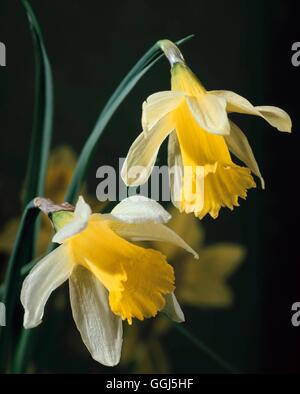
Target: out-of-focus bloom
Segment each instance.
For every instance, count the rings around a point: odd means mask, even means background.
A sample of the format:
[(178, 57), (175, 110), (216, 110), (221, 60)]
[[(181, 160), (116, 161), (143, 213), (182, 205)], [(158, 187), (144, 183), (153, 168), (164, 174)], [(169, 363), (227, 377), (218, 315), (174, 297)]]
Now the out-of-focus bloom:
[[(62, 145), (54, 149), (51, 154), (49, 160), (45, 185), (45, 197), (50, 199), (59, 203), (63, 202), (68, 187), (71, 180), (76, 163), (76, 156), (74, 151), (67, 145)], [(7, 222), (0, 234), (0, 251), (9, 254), (11, 253), (19, 225), (20, 221), (20, 217), (14, 217)], [(39, 233), (37, 245), (37, 253), (39, 256), (45, 253), (49, 244), (53, 230), (50, 222), (47, 217), (43, 215), (41, 219), (41, 227)], [(101, 204), (93, 197), (87, 194), (83, 188), (82, 193), (85, 193), (87, 202), (91, 205), (94, 210), (101, 211), (103, 203)]]
[[(170, 211), (172, 218), (169, 223), (169, 227), (177, 233), (185, 234), (185, 241), (199, 253), (199, 259), (196, 263), (173, 245), (155, 242), (150, 245), (164, 254), (166, 254), (174, 267), (176, 274), (176, 296), (180, 305), (184, 305), (202, 309), (212, 309), (227, 308), (232, 305), (234, 297), (233, 292), (227, 281), (237, 269), (245, 257), (245, 248), (239, 244), (226, 242), (216, 243), (206, 246), (203, 226), (194, 216), (181, 214), (174, 208)], [(126, 330), (124, 349), (121, 361), (124, 366), (134, 365), (133, 372), (138, 373), (168, 373), (172, 371), (172, 364), (167, 351), (163, 345), (163, 338), (172, 328), (171, 321), (160, 315), (157, 319), (147, 322), (148, 328), (135, 325), (132, 330)]]
[[(112, 366), (119, 362), (122, 344), (122, 320), (127, 320), (130, 325), (133, 317), (141, 320), (155, 316), (162, 309), (174, 320), (180, 322), (185, 319), (174, 294), (174, 271), (163, 254), (153, 249), (146, 249), (131, 242), (148, 240), (168, 242), (183, 248), (197, 257), (196, 253), (173, 231), (164, 225), (171, 217), (157, 202), (141, 196), (135, 196), (124, 200), (115, 207), (110, 214), (93, 214), (88, 204), (80, 197), (73, 212), (60, 210), (56, 205), (50, 204), (55, 209), (44, 211), (50, 213), (56, 231), (52, 241), (61, 245), (40, 261), (32, 270), (23, 283), (21, 301), (25, 309), (24, 328), (34, 328), (42, 322), (45, 305), (51, 293), (64, 282), (69, 279), (70, 297), (73, 316), (83, 341), (94, 359), (105, 365)], [(44, 199), (38, 199), (36, 203), (39, 207)]]
[[(168, 160), (170, 174), (171, 194), (174, 205), (182, 212), (194, 212), (195, 216), (202, 218), (208, 213), (215, 219), (222, 207), (227, 207), (232, 210), (234, 206), (238, 206), (238, 197), (246, 198), (247, 190), (256, 186), (250, 172), (260, 177), (263, 188), (264, 182), (254, 155), (246, 137), (236, 124), (229, 120), (228, 113), (235, 112), (259, 116), (266, 120), (269, 124), (281, 131), (291, 132), (291, 120), (288, 114), (280, 108), (269, 106), (254, 106), (246, 99), (231, 91), (207, 91), (186, 64), (180, 51), (173, 43), (167, 40), (162, 40), (160, 44), (171, 65), (171, 90), (159, 92), (151, 95), (143, 104), (142, 125), (143, 131), (132, 144), (122, 169), (122, 178), (127, 185), (134, 186), (140, 185), (146, 182), (152, 171), (161, 144), (169, 135)], [(242, 167), (234, 163), (231, 158), (230, 151), (247, 166)], [(198, 190), (205, 192), (200, 197)]]
[(153, 243), (152, 247), (159, 250), (164, 254), (168, 255), (178, 273), (176, 281), (176, 296), (181, 304), (202, 308), (221, 308), (231, 306), (233, 301), (233, 293), (230, 287), (227, 283), (227, 279), (236, 271), (245, 256), (245, 248), (237, 243), (223, 242), (214, 243), (207, 246), (204, 243), (205, 238), (203, 226), (192, 215), (181, 215), (174, 207), (171, 211), (172, 219), (169, 223), (169, 227), (177, 233), (184, 234), (187, 243), (198, 252), (199, 258), (196, 264), (186, 255), (172, 245), (165, 244)]

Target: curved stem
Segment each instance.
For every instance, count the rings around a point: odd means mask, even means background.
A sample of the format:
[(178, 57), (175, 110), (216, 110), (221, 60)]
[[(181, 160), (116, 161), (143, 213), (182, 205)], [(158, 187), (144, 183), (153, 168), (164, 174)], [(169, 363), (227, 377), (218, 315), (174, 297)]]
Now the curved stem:
[(193, 343), (195, 344), (198, 349), (199, 349), (206, 355), (211, 359), (217, 363), (221, 368), (228, 372), (232, 374), (237, 374), (241, 373), (238, 370), (225, 360), (222, 357), (212, 350), (199, 339), (182, 326), (182, 324), (174, 324), (175, 329), (188, 339)]

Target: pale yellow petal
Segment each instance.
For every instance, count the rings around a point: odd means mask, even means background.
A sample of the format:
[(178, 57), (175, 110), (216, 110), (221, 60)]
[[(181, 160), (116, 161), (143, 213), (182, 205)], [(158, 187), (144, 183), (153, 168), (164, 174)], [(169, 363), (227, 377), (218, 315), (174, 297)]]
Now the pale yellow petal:
[(191, 112), (193, 116), (201, 128), (206, 131), (213, 134), (220, 135), (228, 135), (230, 131), (230, 127), (228, 118), (226, 110), (226, 101), (224, 98), (208, 93), (193, 97), (186, 97), (186, 101)]
[[(198, 255), (178, 234), (171, 229), (164, 225), (159, 223), (126, 223), (115, 220), (109, 220), (110, 218), (108, 216), (108, 224), (111, 229), (123, 238), (127, 239), (133, 242), (152, 241), (155, 246), (155, 249), (166, 252), (167, 248), (161, 246), (167, 244), (173, 245), (173, 248), (170, 248), (172, 252), (175, 245), (177, 251), (179, 247), (190, 253), (197, 259)], [(165, 255), (169, 256), (168, 254)]]
[(61, 245), (37, 263), (23, 282), (21, 293), (21, 302), (25, 310), (24, 319), (24, 328), (32, 328), (38, 326), (42, 321), (45, 305), (52, 292), (69, 278), (74, 267), (74, 260), (65, 245)]
[(229, 134), (230, 129), (226, 109), (226, 101), (224, 98), (213, 95), (206, 91), (192, 71), (186, 65), (181, 63), (176, 63), (171, 70), (171, 80), (172, 90), (175, 92), (185, 92), (185, 101), (192, 115), (201, 128), (209, 133), (220, 135), (224, 135)]
[(287, 112), (278, 107), (270, 106), (256, 106), (255, 108), (266, 121), (271, 125), (276, 128), (280, 131), (287, 132), (291, 132), (292, 126), (292, 122), (290, 117)]
[(110, 215), (114, 218), (122, 222), (129, 223), (150, 223), (148, 222), (157, 223), (167, 223), (171, 218), (170, 214), (156, 201), (141, 195), (134, 195), (123, 200), (113, 208)]
[(184, 314), (180, 306), (174, 293), (170, 293), (172, 294), (167, 294), (165, 298), (166, 302), (163, 312), (172, 320), (175, 322), (180, 323), (184, 322), (185, 320)]
[[(203, 245), (204, 239), (204, 230), (199, 220), (192, 215), (188, 215), (180, 213), (175, 207), (171, 207), (170, 211), (172, 218), (168, 224), (168, 225), (175, 233), (184, 237), (186, 243), (197, 252), (200, 250)], [(169, 257), (170, 261), (173, 261), (179, 254), (184, 258), (181, 251), (176, 246), (169, 243), (157, 242), (153, 242), (154, 248), (160, 250), (164, 254)]]
[(168, 148), (168, 157), (169, 177), (171, 196), (172, 201), (175, 207), (179, 208), (180, 204), (181, 190), (182, 186), (183, 168), (182, 158), (178, 138), (174, 131), (169, 135)]
[(151, 95), (147, 99), (143, 104), (143, 110), (142, 121), (143, 131), (148, 132), (158, 121), (178, 107), (184, 96), (183, 92), (165, 91), (161, 91), (163, 92), (158, 92)]
[(276, 128), (280, 131), (285, 132), (291, 132), (292, 123), (289, 115), (285, 111), (280, 108), (271, 106), (253, 106), (248, 100), (241, 96), (231, 91), (219, 90), (215, 91), (211, 91), (210, 93), (219, 97), (224, 98), (227, 102), (227, 112), (233, 112), (242, 113), (252, 115), (259, 116), (263, 118), (271, 125)]
[(231, 122), (230, 121), (231, 127), (230, 135), (226, 136), (225, 139), (226, 142), (230, 151), (239, 159), (256, 175), (260, 178), (261, 182), (262, 189), (264, 189), (265, 185), (264, 181), (250, 145), (246, 136), (235, 123)]
[(165, 138), (171, 133), (174, 128), (172, 117), (167, 115), (158, 122), (147, 134), (141, 133), (133, 143), (130, 148), (122, 168), (121, 173), (122, 178), (125, 184), (129, 186), (137, 186), (145, 183), (148, 179), (155, 163), (158, 151)]
[(69, 281), (70, 299), (73, 317), (84, 343), (94, 359), (100, 363), (107, 366), (113, 366), (119, 363), (122, 347), (122, 322), (121, 318), (113, 314), (110, 309), (108, 299), (108, 292), (92, 273), (83, 267), (77, 266), (73, 271)]

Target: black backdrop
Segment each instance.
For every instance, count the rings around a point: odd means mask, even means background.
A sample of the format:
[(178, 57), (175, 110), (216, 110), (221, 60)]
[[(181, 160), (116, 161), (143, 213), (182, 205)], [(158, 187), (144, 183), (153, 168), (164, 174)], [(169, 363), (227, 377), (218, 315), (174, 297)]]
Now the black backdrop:
[[(231, 311), (187, 311), (190, 328), (206, 342), (246, 372), (299, 372), (300, 328), (291, 327), (291, 304), (300, 300), (298, 248), (299, 218), (298, 210), (299, 128), (298, 97), (300, 69), (291, 65), (291, 44), (299, 39), (299, 26), (294, 2), (281, 0), (228, 0), (222, 1), (212, 0), (158, 1), (134, 0), (105, 2), (93, 0), (31, 0), (41, 25), (54, 74), (55, 94), (54, 144), (69, 143), (78, 151), (92, 127), (103, 104), (119, 81), (143, 52), (157, 40), (163, 38), (177, 39), (193, 32), (197, 36), (183, 48), (186, 59), (208, 89), (228, 89), (240, 93), (254, 103), (280, 106), (289, 112), (293, 121), (293, 135), (280, 134), (258, 119), (239, 118), (239, 124), (245, 129), (256, 154), (266, 181), (266, 191), (254, 190), (234, 213), (223, 211), (219, 220), (204, 219), (208, 241), (239, 241), (248, 247), (248, 259), (231, 282), (237, 296), (235, 304)], [(32, 118), (34, 75), (32, 44), (24, 11), (17, 0), (0, 0), (0, 40), (7, 46), (7, 67), (0, 68), (0, 126), (1, 132), (0, 155), (0, 214), (1, 226), (20, 211), (19, 201), (28, 151)], [(100, 164), (115, 164), (118, 157), (125, 155), (132, 140), (139, 131), (141, 102), (149, 93), (169, 88), (169, 74), (167, 62), (162, 61), (142, 80), (122, 106), (107, 129), (100, 145), (89, 176), (89, 187), (92, 193), (96, 187), (95, 171)], [(173, 333), (169, 339), (175, 372), (213, 372), (217, 369)], [(58, 362), (56, 372), (68, 370)], [(1, 263), (3, 272), (7, 256), (2, 256)]]

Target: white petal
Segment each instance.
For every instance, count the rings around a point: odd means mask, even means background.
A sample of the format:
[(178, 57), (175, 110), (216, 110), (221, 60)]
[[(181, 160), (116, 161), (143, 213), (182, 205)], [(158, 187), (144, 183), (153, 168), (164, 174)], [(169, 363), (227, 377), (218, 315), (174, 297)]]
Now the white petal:
[(113, 366), (119, 363), (122, 346), (122, 319), (111, 312), (108, 299), (108, 292), (100, 282), (86, 269), (81, 266), (77, 266), (71, 276), (69, 283), (72, 312), (74, 320), (84, 343), (94, 359), (100, 363), (107, 366)]
[(209, 93), (207, 93), (202, 95), (186, 97), (187, 104), (193, 116), (201, 128), (210, 133), (218, 135), (224, 135), (229, 134), (230, 130), (229, 122), (226, 110), (226, 101), (224, 98), (216, 96)]
[(90, 206), (87, 204), (82, 196), (79, 196), (78, 200), (75, 207), (74, 213), (75, 217), (80, 218), (83, 220), (88, 221), (89, 218), (92, 212)]
[(292, 124), (292, 122), (290, 116), (285, 111), (280, 108), (272, 106), (256, 106), (255, 108), (266, 121), (271, 125), (276, 128), (280, 131), (287, 132), (291, 132)]
[(164, 140), (171, 132), (174, 128), (174, 124), (170, 116), (165, 116), (150, 130), (145, 134), (144, 132), (140, 134), (130, 147), (128, 154), (121, 171), (122, 178), (125, 184), (129, 186), (138, 186), (145, 183), (148, 179), (152, 171), (160, 146)]
[(163, 311), (169, 318), (176, 322), (181, 323), (185, 321), (184, 313), (183, 312), (173, 292), (172, 294), (167, 294), (165, 298), (166, 303), (164, 308)]
[(181, 197), (182, 184), (183, 170), (183, 165), (181, 152), (179, 143), (176, 132), (174, 131), (169, 135), (168, 148), (168, 158), (169, 176), (171, 196), (172, 201), (174, 205), (178, 208)]
[(82, 231), (86, 228), (90, 216), (92, 212), (90, 207), (84, 200), (82, 196), (80, 196), (77, 202), (74, 213), (74, 219), (71, 221), (58, 231), (56, 233), (52, 239), (52, 242), (58, 243), (62, 243), (68, 238)]
[(43, 317), (45, 305), (51, 293), (69, 278), (73, 269), (73, 263), (70, 259), (65, 246), (62, 245), (53, 251), (36, 264), (24, 281), (22, 286), (21, 295), (21, 302), (25, 310), (24, 321), (24, 328), (31, 328), (35, 327), (41, 323)]
[(167, 242), (175, 245), (184, 249), (190, 253), (194, 255), (195, 258), (198, 258), (198, 254), (177, 234), (172, 230), (166, 226), (162, 224), (154, 223), (132, 224), (121, 222), (117, 220), (111, 220), (110, 219), (109, 215), (101, 215), (110, 220), (109, 224), (109, 225), (116, 233), (122, 237), (127, 239), (132, 242), (147, 241), (158, 241)]
[(243, 132), (239, 128), (234, 122), (230, 122), (231, 128), (230, 135), (226, 136), (225, 137), (226, 142), (230, 151), (239, 159), (246, 164), (247, 167), (256, 175), (260, 178), (263, 190), (265, 186), (264, 181), (255, 158), (252, 150), (247, 138)]
[(242, 113), (252, 115), (259, 116), (266, 120), (267, 122), (280, 131), (287, 132), (291, 132), (292, 123), (289, 115), (283, 110), (277, 107), (269, 106), (253, 106), (248, 100), (241, 96), (231, 91), (218, 90), (209, 92), (219, 97), (223, 97), (227, 102), (227, 112), (233, 112)]
[(111, 215), (117, 219), (129, 223), (143, 223), (147, 222), (162, 223), (166, 223), (171, 219), (171, 215), (157, 202), (144, 196), (140, 195), (136, 195), (127, 198), (123, 200), (111, 211)]
[(184, 93), (176, 91), (163, 91), (151, 95), (147, 99), (143, 104), (142, 126), (144, 131), (150, 130), (159, 120), (178, 107), (184, 97)]

